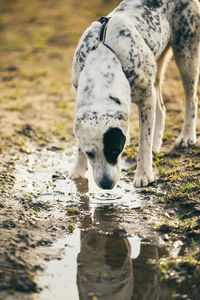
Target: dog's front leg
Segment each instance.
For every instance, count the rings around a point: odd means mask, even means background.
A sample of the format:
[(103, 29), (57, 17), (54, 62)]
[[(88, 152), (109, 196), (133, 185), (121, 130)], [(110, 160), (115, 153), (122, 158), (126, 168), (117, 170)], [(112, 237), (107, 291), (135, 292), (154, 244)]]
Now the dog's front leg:
[(78, 149), (77, 156), (74, 168), (72, 170), (69, 176), (71, 179), (75, 179), (80, 177), (84, 178), (87, 170), (88, 165), (87, 164), (87, 158), (80, 148), (80, 146)]
[(136, 173), (134, 181), (134, 186), (137, 187), (147, 186), (150, 183), (154, 181), (154, 177), (152, 169), (152, 149), (154, 129), (155, 117), (155, 109), (156, 101), (155, 92), (154, 89), (152, 95), (147, 101), (138, 104), (139, 117), (140, 133), (140, 140), (138, 157), (137, 162), (137, 166)]

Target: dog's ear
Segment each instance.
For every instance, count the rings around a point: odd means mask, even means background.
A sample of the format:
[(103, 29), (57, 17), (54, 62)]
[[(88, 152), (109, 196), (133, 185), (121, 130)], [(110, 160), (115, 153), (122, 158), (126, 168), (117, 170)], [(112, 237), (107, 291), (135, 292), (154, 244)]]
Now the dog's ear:
[(126, 136), (125, 136), (120, 128), (116, 127), (113, 128), (111, 127), (104, 133), (103, 138), (103, 150), (106, 161), (112, 165), (118, 164), (117, 163), (117, 161), (118, 157), (123, 150), (126, 140)]
[(117, 111), (114, 116), (114, 118), (119, 120), (128, 121), (128, 114), (126, 112), (122, 111)]

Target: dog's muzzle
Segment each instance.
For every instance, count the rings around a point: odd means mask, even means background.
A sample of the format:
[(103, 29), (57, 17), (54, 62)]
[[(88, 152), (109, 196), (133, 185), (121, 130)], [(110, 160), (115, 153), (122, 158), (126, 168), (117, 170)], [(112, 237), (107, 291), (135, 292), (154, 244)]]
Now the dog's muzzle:
[(100, 184), (99, 182), (100, 188), (105, 189), (112, 189), (114, 187), (115, 183), (114, 181), (106, 177), (103, 177), (100, 182)]

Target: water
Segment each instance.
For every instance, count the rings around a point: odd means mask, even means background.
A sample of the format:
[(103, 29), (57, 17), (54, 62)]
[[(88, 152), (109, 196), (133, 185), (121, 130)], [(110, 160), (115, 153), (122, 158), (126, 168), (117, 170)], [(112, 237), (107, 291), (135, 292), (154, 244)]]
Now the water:
[(54, 250), (60, 249), (64, 249), (65, 253), (61, 260), (53, 260), (46, 263), (45, 267), (45, 271), (39, 278), (38, 285), (43, 288), (43, 289), (40, 295), (40, 299), (43, 300), (57, 299), (62, 300), (70, 299), (79, 300), (77, 285), (76, 284), (76, 264), (77, 256), (80, 250), (80, 230), (75, 230), (73, 234), (57, 241), (53, 246)]
[[(32, 154), (28, 156), (28, 160), (22, 165), (16, 165), (16, 176), (15, 190), (18, 191), (19, 195), (24, 194), (25, 197), (31, 194), (33, 203), (43, 204), (47, 203), (53, 207), (55, 216), (60, 217), (62, 208), (69, 204), (78, 204), (81, 210), (85, 215), (72, 234), (64, 237), (55, 242), (52, 247), (53, 252), (58, 250), (63, 252), (62, 259), (58, 260), (53, 260), (45, 262), (45, 270), (38, 279), (38, 285), (43, 289), (38, 299), (45, 300), (49, 300), (57, 298), (60, 300), (65, 299), (74, 300), (79, 299), (79, 293), (82, 300), (88, 297), (91, 299), (105, 299), (113, 293), (115, 289), (119, 289), (123, 280), (124, 288), (128, 287), (128, 292), (130, 295), (132, 277), (131, 260), (137, 257), (140, 252), (140, 238), (136, 236), (128, 236), (125, 228), (119, 226), (119, 218), (118, 209), (136, 208), (141, 206), (141, 200), (134, 190), (132, 184), (121, 181), (116, 188), (111, 191), (103, 191), (97, 187), (93, 180), (90, 169), (88, 176), (90, 181), (84, 179), (74, 182), (70, 180), (67, 175), (73, 164), (73, 157), (56, 152), (44, 150), (40, 151), (36, 151)], [(96, 281), (95, 287), (90, 286), (90, 276)], [(97, 243), (95, 248), (89, 242), (94, 239)], [(92, 275), (88, 274), (88, 269), (92, 268)], [(116, 269), (113, 275), (112, 268)], [(120, 250), (115, 254), (116, 249)], [(106, 289), (105, 293), (101, 292)]]
[(68, 178), (68, 173), (72, 168), (74, 159), (73, 156), (54, 152), (43, 149), (28, 156), (28, 160), (23, 166), (20, 164), (16, 166), (16, 171), (15, 178), (16, 176), (15, 190), (19, 191), (20, 196), (23, 190), (25, 194), (30, 194), (34, 195), (33, 202), (44, 203), (55, 204), (57, 201), (65, 203), (72, 201), (80, 201), (79, 193), (84, 193), (84, 196), (90, 198), (90, 206), (94, 208), (98, 206), (112, 205), (121, 206), (125, 208), (136, 208), (141, 206), (142, 201), (138, 194), (136, 194), (132, 184), (122, 181), (111, 191), (103, 191), (95, 185), (92, 174), (91, 169), (90, 169), (87, 176), (90, 180), (77, 180), (76, 183)]
[[(66, 206), (77, 205), (81, 212), (81, 217), (75, 229), (71, 235), (62, 235), (48, 248), (54, 253), (58, 252), (63, 254), (53, 256), (59, 258), (44, 262), (44, 272), (39, 274), (37, 281), (42, 290), (38, 296), (38, 300), (52, 300), (56, 299), (63, 300), (138, 300), (171, 299), (172, 295), (179, 295), (175, 291), (190, 291), (191, 297), (177, 296), (176, 299), (198, 299), (199, 288), (194, 285), (191, 290), (191, 284), (184, 281), (178, 285), (175, 281), (170, 283), (170, 287), (160, 281), (160, 276), (157, 266), (160, 258), (169, 256), (178, 257), (182, 243), (176, 245), (175, 249), (163, 248), (157, 243), (152, 241), (152, 233), (149, 233), (149, 238), (141, 239), (134, 231), (144, 225), (135, 220), (134, 211), (142, 205), (143, 201), (133, 188), (132, 183), (122, 181), (111, 191), (102, 191), (95, 185), (90, 172), (87, 179), (79, 179), (74, 182), (68, 179), (68, 172), (72, 167), (74, 157), (61, 153), (44, 150), (28, 155), (27, 161), (22, 165), (16, 165), (16, 180), (15, 189), (20, 196), (27, 197), (31, 195), (32, 204), (48, 204), (55, 217), (66, 219)], [(50, 212), (47, 210), (47, 217)]]
[[(101, 235), (93, 230), (83, 231), (76, 229), (73, 234), (62, 239), (55, 243), (53, 247), (56, 249), (65, 249), (65, 253), (62, 260), (54, 260), (46, 263), (46, 267), (45, 271), (39, 279), (39, 284), (43, 289), (40, 295), (41, 300), (57, 299), (62, 300), (79, 300), (79, 292), (81, 299), (95, 299), (94, 296), (98, 299), (119, 299), (117, 298), (112, 298), (115, 291), (119, 289), (123, 280), (124, 284), (124, 296), (132, 290), (132, 284), (133, 276), (132, 272), (131, 259), (135, 259), (140, 254), (140, 240), (137, 236), (126, 238), (119, 238)], [(90, 244), (92, 240), (93, 245)]]

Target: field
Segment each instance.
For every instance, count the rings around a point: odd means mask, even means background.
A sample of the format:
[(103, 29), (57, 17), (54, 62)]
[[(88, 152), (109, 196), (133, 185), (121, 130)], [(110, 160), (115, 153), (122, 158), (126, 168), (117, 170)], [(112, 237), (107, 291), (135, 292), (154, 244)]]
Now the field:
[[(184, 91), (173, 58), (167, 68), (163, 90), (167, 112), (166, 125), (162, 152), (154, 157), (154, 170), (157, 180), (149, 187), (136, 190), (130, 188), (135, 170), (138, 145), (138, 121), (136, 107), (132, 107), (131, 142), (127, 147), (124, 154), (126, 165), (119, 188), (123, 189), (124, 182), (128, 185), (129, 192), (143, 201), (139, 207), (128, 207), (119, 206), (106, 210), (96, 206), (93, 218), (87, 218), (91, 213), (88, 202), (87, 182), (77, 182), (77, 190), (71, 189), (71, 183), (66, 179), (73, 159), (75, 140), (73, 136), (73, 119), (75, 111), (75, 93), (71, 84), (71, 70), (74, 51), (83, 30), (94, 20), (107, 13), (120, 2), (116, 0), (96, 0), (90, 1), (66, 0), (37, 0), (33, 1), (19, 0), (8, 1), (0, 0), (0, 152), (1, 156), (0, 179), (0, 300), (20, 300), (43, 299), (39, 277), (45, 269), (45, 262), (63, 258), (59, 248), (52, 252), (51, 247), (61, 238), (70, 236), (77, 227), (88, 231), (92, 228), (92, 233), (101, 234), (103, 244), (107, 236), (113, 241), (112, 233), (121, 246), (128, 236), (137, 235), (141, 240), (141, 253), (133, 262), (135, 288), (131, 299), (198, 299), (200, 292), (200, 166), (200, 143), (188, 149), (174, 149), (174, 143), (181, 129), (184, 113)], [(200, 111), (198, 111), (197, 134), (200, 141)], [(105, 299), (93, 294), (90, 299)], [(96, 223), (87, 227), (84, 223), (96, 221)], [(147, 269), (145, 280), (141, 279)]]

